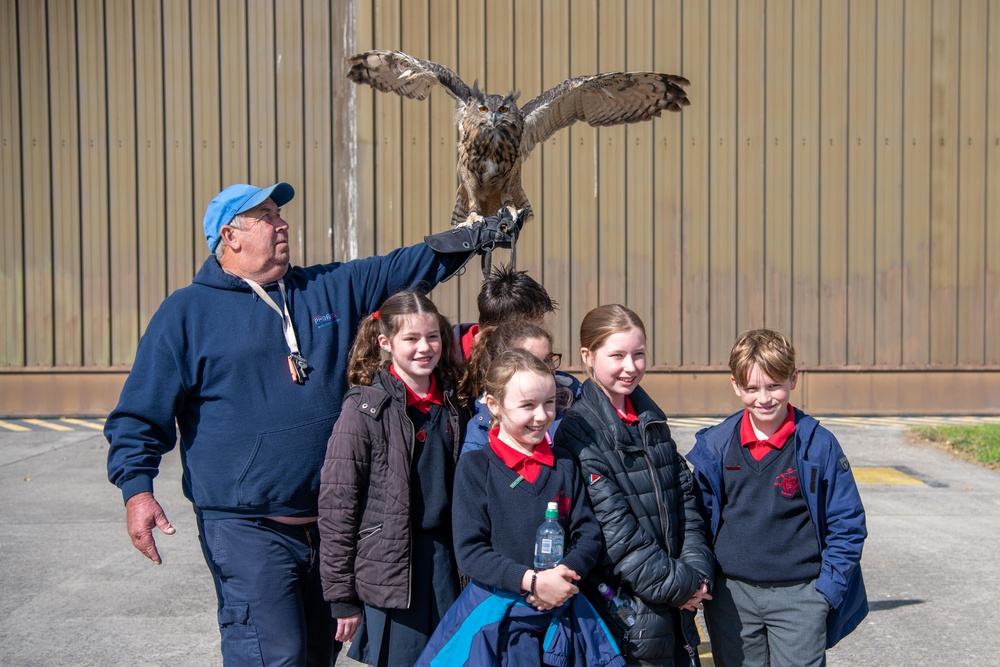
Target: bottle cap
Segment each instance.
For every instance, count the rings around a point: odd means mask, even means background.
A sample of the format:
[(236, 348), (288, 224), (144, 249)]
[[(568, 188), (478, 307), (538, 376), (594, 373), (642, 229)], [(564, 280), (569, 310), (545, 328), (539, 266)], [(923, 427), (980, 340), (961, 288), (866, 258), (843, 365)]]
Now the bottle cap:
[(614, 592), (608, 585), (604, 583), (600, 583), (598, 586), (598, 590), (602, 597), (607, 600), (610, 600), (614, 598)]
[(548, 502), (545, 514), (545, 518), (558, 518), (559, 514), (557, 502)]

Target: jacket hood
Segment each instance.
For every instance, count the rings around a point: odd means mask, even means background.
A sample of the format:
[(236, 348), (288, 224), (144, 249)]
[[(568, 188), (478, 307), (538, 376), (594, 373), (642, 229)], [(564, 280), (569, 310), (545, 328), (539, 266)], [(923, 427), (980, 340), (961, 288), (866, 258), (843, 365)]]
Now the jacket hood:
[[(712, 442), (721, 436), (723, 439), (718, 442), (723, 445), (728, 442), (728, 437), (732, 434), (732, 430), (738, 427), (743, 417), (744, 409), (734, 413), (718, 424), (701, 429), (696, 434), (696, 440), (704, 440)], [(793, 407), (796, 434), (802, 447), (803, 451), (807, 451), (820, 423), (813, 417), (805, 413), (801, 410)]]
[(804, 458), (808, 461), (809, 457), (808, 452), (817, 430), (820, 426), (818, 421), (813, 417), (806, 414), (801, 410), (794, 408), (794, 417), (796, 432), (798, 436)]
[[(371, 385), (354, 387), (350, 393), (363, 393), (369, 402), (378, 404), (373, 406), (379, 411), (384, 410), (391, 400), (402, 401), (404, 406), (407, 396), (405, 383), (390, 372), (389, 367), (385, 366), (373, 376)], [(438, 385), (441, 389), (446, 407), (458, 418), (458, 409), (453, 388), (442, 380), (440, 374), (435, 370), (434, 375)], [(458, 445), (462, 445), (459, 440)]]
[(236, 291), (250, 292), (251, 288), (244, 280), (224, 271), (214, 255), (210, 255), (202, 265), (192, 282), (198, 284), (217, 289)]

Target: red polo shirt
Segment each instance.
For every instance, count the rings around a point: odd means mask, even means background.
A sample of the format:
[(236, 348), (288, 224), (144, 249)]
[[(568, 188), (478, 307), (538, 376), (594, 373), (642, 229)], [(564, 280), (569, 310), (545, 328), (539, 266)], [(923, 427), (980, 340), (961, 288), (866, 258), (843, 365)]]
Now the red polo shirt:
[(626, 396), (624, 405), (625, 409), (624, 412), (615, 409), (618, 415), (625, 424), (630, 425), (636, 424), (639, 420), (629, 396)]
[(389, 370), (392, 375), (403, 382), (406, 389), (406, 403), (407, 407), (413, 407), (421, 412), (425, 414), (429, 413), (431, 406), (436, 405), (443, 406), (443, 393), (437, 385), (435, 377), (431, 375), (430, 387), (426, 396), (422, 397), (418, 396), (395, 371), (394, 366), (390, 365)]
[(509, 468), (532, 484), (537, 478), (543, 465), (551, 467), (554, 465), (554, 456), (551, 449), (548, 433), (546, 434), (544, 440), (537, 445), (530, 456), (514, 449), (498, 438), (499, 427), (489, 430), (489, 442), (492, 449)]
[(472, 324), (463, 336), (462, 334), (460, 341), (464, 359), (469, 359), (476, 336), (478, 333), (480, 328), (478, 324)]
[(759, 461), (771, 451), (780, 450), (795, 432), (794, 411), (789, 403), (785, 418), (782, 424), (774, 434), (765, 440), (758, 440), (751, 422), (749, 411), (745, 410), (741, 423), (740, 434), (741, 442), (755, 460)]

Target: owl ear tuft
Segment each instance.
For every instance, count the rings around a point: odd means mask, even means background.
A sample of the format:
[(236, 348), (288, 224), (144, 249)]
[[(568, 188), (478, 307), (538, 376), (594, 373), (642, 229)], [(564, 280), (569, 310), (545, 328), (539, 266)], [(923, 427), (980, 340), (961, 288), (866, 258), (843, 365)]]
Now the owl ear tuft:
[(478, 79), (474, 81), (471, 93), (471, 97), (477, 101), (481, 103), (485, 101), (485, 94), (479, 89), (478, 84)]
[(521, 91), (512, 91), (508, 93), (504, 100), (504, 103), (513, 105), (512, 104), (516, 103), (517, 99), (520, 97)]

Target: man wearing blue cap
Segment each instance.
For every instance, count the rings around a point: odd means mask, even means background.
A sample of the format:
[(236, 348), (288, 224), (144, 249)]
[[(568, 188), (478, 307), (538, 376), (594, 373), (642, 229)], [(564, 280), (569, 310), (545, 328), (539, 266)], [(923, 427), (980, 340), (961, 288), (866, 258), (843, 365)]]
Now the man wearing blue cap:
[(339, 649), (328, 604), (323, 600), (318, 568), (317, 495), (326, 445), (345, 393), (348, 352), (360, 321), (397, 290), (430, 287), (454, 275), (476, 252), (513, 243), (522, 223), (505, 214), (424, 238), (425, 242), (378, 257), (306, 267), (290, 266), (287, 225), (280, 211), (295, 195), (291, 185), (281, 182), (265, 188), (242, 184), (227, 187), (208, 204), (203, 225), (210, 255), (190, 285), (167, 297), (149, 322), (118, 404), (106, 421), (109, 478), (124, 494), (129, 534), (135, 547), (156, 564), (161, 562), (152, 533), (154, 525), (167, 535), (175, 533), (152, 491), (162, 455), (174, 448), (179, 430), (185, 495), (194, 504), (202, 549), (215, 582), (225, 665), (331, 665)]

